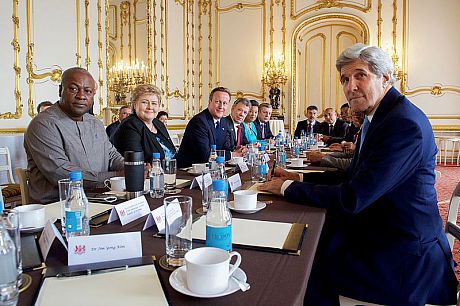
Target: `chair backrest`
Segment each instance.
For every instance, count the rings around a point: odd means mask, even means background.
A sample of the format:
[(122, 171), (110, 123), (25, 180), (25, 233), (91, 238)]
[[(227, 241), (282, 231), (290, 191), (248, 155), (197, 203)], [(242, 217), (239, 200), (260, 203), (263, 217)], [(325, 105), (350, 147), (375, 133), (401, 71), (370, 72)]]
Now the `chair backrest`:
[(445, 230), (452, 251), (453, 248), (454, 240), (456, 239), (460, 241), (460, 228), (457, 224), (457, 219), (460, 201), (460, 183), (458, 183), (453, 193), (450, 201), (448, 213), (446, 221)]
[(0, 171), (6, 171), (6, 174), (8, 181), (7, 183), (11, 184), (15, 184), (14, 178), (13, 177), (11, 163), (11, 159), (9, 151), (7, 147), (0, 147)]
[(29, 186), (28, 173), (27, 169), (19, 168), (15, 168), (14, 171), (16, 175), (19, 179), (19, 183), (21, 191), (21, 201), (23, 205), (28, 204), (30, 203), (29, 192)]

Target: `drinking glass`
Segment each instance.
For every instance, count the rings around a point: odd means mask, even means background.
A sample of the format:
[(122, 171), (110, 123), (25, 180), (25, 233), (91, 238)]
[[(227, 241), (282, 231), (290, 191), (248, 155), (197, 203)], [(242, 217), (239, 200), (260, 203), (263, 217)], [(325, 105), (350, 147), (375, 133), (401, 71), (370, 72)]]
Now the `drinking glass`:
[(201, 177), (200, 175), (202, 190), (202, 211), (204, 215), (207, 211), (207, 210), (209, 203), (209, 199), (210, 189), (212, 186), (213, 185), (207, 186), (206, 187), (206, 183), (205, 178), (207, 173), (208, 174), (210, 169), (206, 168), (203, 171)]
[(165, 185), (165, 193), (172, 192), (170, 191), (175, 191), (176, 187), (176, 182), (177, 164), (176, 159), (164, 159), (163, 162), (164, 179)]
[(164, 199), (165, 219), (166, 249), (167, 263), (171, 266), (177, 267), (185, 264), (185, 254), (192, 249), (192, 198), (187, 196), (171, 196)]
[(65, 228), (65, 204), (68, 194), (70, 182), (71, 181), (67, 178), (65, 179), (58, 180), (59, 196), (61, 208), (61, 228), (62, 234), (65, 238), (66, 233)]
[(3, 223), (10, 236), (11, 240), (14, 242), (16, 249), (17, 276), (18, 288), (22, 282), (21, 274), (22, 276), (22, 259), (21, 246), (20, 229), (19, 212), (12, 210), (7, 215), (3, 216)]

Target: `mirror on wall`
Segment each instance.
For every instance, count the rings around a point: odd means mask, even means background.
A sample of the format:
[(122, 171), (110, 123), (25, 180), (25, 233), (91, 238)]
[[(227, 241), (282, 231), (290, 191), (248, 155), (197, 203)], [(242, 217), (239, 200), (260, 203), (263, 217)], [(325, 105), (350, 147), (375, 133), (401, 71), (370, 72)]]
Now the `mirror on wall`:
[(130, 100), (130, 93), (137, 85), (151, 82), (151, 44), (149, 44), (151, 33), (151, 6), (148, 0), (134, 0), (126, 1), (108, 0), (107, 13), (108, 19), (107, 42), (107, 73), (108, 95), (108, 106), (116, 108), (122, 105), (128, 104)]

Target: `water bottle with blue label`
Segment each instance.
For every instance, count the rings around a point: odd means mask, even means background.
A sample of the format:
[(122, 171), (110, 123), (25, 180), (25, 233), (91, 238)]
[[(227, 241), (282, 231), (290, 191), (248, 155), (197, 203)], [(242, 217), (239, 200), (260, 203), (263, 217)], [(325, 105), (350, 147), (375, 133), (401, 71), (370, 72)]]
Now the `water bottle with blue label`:
[(265, 151), (263, 147), (260, 147), (259, 149), (257, 170), (258, 174), (258, 182), (265, 182), (268, 172), (268, 166), (265, 154)]
[(206, 216), (206, 240), (205, 245), (208, 247), (213, 247), (220, 248), (227, 251), (232, 251), (232, 217), (227, 204), (227, 197), (226, 193), (227, 185), (226, 180), (213, 180), (213, 189), (209, 205)]
[(65, 205), (66, 227), (66, 237), (68, 238), (78, 236), (90, 236), (89, 217), (89, 208), (88, 201), (83, 188), (82, 171), (71, 171), (69, 175), (70, 182), (68, 196)]

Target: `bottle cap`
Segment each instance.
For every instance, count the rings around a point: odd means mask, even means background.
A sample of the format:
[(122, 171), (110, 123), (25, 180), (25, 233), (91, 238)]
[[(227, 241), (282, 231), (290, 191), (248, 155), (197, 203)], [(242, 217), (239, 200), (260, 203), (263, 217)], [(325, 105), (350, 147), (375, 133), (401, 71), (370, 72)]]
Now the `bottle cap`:
[(223, 164), (225, 162), (225, 158), (222, 156), (217, 156), (216, 161), (218, 163)]
[(284, 145), (284, 141), (282, 139), (280, 142), (280, 145)]
[(71, 171), (69, 174), (69, 180), (72, 181), (78, 181), (82, 179), (82, 175), (81, 171)]
[(160, 159), (161, 156), (159, 152), (154, 152), (156, 153), (152, 153), (152, 158), (155, 159)]
[(225, 191), (226, 187), (226, 181), (224, 180), (213, 180), (212, 185), (214, 191)]
[(215, 150), (216, 149), (216, 145), (214, 143), (212, 146), (211, 144), (211, 149)]

